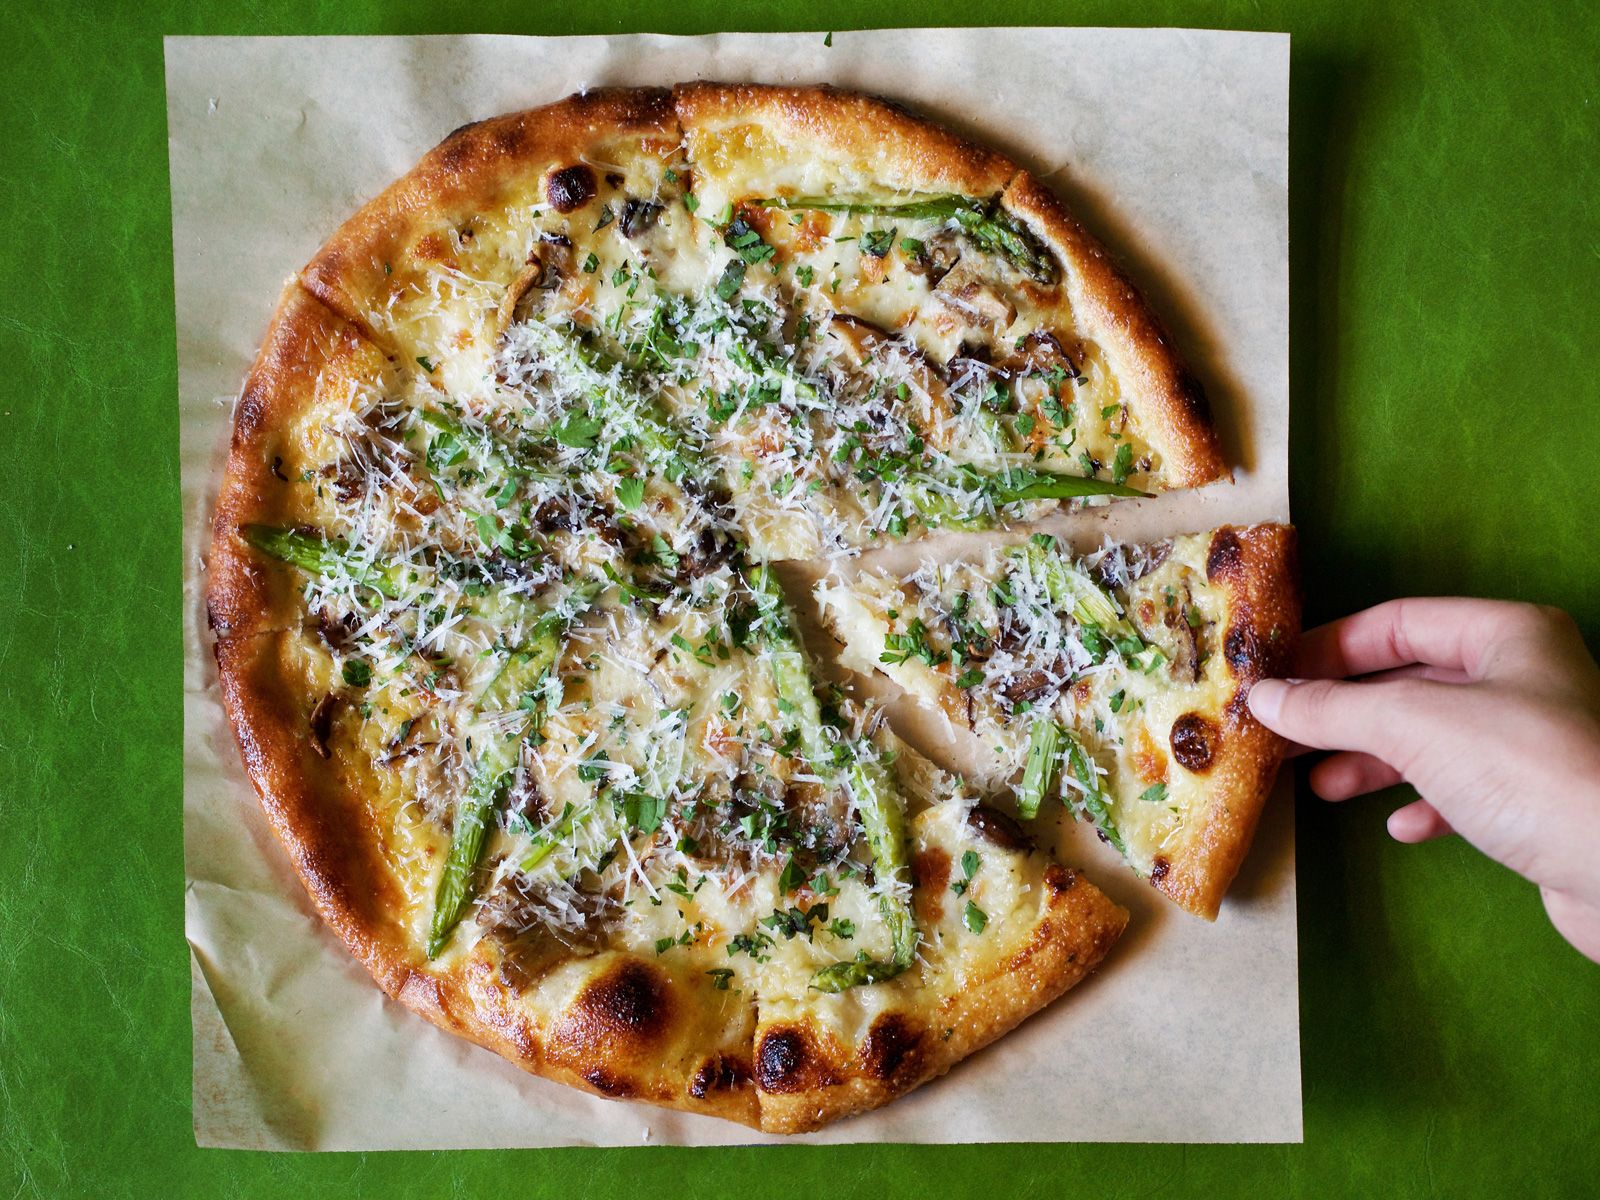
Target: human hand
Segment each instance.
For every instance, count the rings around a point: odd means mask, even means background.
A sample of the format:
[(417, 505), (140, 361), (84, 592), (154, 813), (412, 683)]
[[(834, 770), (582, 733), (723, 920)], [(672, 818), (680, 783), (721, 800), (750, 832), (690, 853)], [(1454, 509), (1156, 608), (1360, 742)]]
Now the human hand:
[(1298, 680), (1260, 680), (1248, 700), (1259, 722), (1302, 747), (1336, 751), (1310, 770), (1311, 788), (1326, 800), (1339, 801), (1405, 781), (1422, 796), (1389, 816), (1388, 829), (1398, 841), (1415, 843), (1453, 832), (1539, 886), (1548, 913), (1557, 930), (1582, 953), (1600, 962), (1600, 673), (1572, 619), (1560, 610), (1519, 603), (1459, 598), (1419, 598), (1392, 601), (1320, 627), (1304, 636), (1297, 657)]

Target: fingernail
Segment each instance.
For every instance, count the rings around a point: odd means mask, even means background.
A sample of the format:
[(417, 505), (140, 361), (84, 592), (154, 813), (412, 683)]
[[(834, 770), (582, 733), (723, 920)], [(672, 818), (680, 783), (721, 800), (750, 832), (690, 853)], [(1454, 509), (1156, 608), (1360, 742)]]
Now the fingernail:
[(1281, 710), (1283, 698), (1290, 685), (1290, 681), (1275, 679), (1264, 679), (1257, 682), (1252, 686), (1248, 695), (1248, 702), (1251, 712), (1262, 722), (1269, 725), (1277, 718)]

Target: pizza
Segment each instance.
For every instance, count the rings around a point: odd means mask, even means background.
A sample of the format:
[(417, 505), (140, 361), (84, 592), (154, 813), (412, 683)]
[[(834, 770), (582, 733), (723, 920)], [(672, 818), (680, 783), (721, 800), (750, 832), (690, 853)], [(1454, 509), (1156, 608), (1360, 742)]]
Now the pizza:
[[(1228, 530), (1078, 559), (1043, 539), (1000, 549), (1035, 517), (1229, 479), (1202, 391), (1133, 287), (1056, 199), (1016, 165), (883, 101), (838, 91), (701, 84), (597, 92), (460, 128), (348, 221), (288, 284), (238, 402), (207, 564), (207, 604), (223, 700), (262, 805), (320, 914), (393, 999), (538, 1075), (593, 1092), (795, 1133), (880, 1105), (935, 1077), (1042, 1008), (1102, 964), (1128, 914), (1029, 832), (1046, 800), (1093, 820), (1136, 869), (1189, 909), (1211, 916), (1244, 850), (1282, 747), (1248, 718), (1243, 691), (1289, 647), (1296, 618), (1287, 529)], [(1013, 799), (977, 787), (898, 740), (879, 709), (839, 683), (797, 619), (785, 573), (796, 559), (837, 568), (823, 595), (845, 661), (881, 670), (976, 730), (1019, 775)], [(994, 554), (907, 581), (872, 571), (872, 551), (951, 529), (996, 531)]]
[(850, 667), (884, 673), (918, 701), (976, 735), (998, 776), (1017, 778), (1016, 803), (1022, 817), (1035, 818), (1047, 800), (1090, 822), (1132, 869), (1184, 909), (1212, 920), (1246, 852), (1282, 754), (1282, 743), (1250, 717), (1246, 699), (1251, 682), (1286, 667), (1285, 653), (1297, 631), (1292, 531), (1269, 524), (1181, 536), (1149, 546), (1108, 544), (1076, 558), (1052, 536), (1041, 532), (1016, 545), (990, 547), (978, 558), (926, 562), (903, 578), (873, 570), (818, 589), (818, 600)]

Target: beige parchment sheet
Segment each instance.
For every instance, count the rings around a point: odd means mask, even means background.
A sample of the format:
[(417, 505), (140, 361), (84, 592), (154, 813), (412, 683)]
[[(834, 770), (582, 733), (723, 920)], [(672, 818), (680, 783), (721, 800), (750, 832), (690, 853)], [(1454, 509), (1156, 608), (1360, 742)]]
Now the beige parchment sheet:
[[(180, 386), (185, 555), (185, 763), (186, 931), (191, 948), (195, 1137), (202, 1146), (313, 1150), (662, 1144), (716, 1145), (780, 1140), (712, 1119), (602, 1100), (528, 1076), (492, 1054), (446, 1035), (387, 999), (317, 918), (259, 811), (219, 703), (202, 605), (208, 524), (234, 401), (282, 284), (346, 217), (457, 125), (604, 84), (666, 84), (691, 78), (830, 83), (892, 96), (1007, 152), (1054, 186), (1129, 266), (1209, 387), (1237, 482), (1058, 520), (1074, 541), (1164, 535), (1224, 522), (1288, 518), (1287, 35), (1189, 31), (1037, 28), (853, 32), (710, 36), (168, 39), (166, 51)], [(1134, 912), (1129, 931), (1097, 975), (989, 1049), (890, 1107), (799, 1140), (822, 1142), (1153, 1141), (1299, 1141), (1301, 1121), (1292, 803), (1280, 785), (1244, 871), (1214, 926), (1170, 908), (1081, 828), (1064, 821), (1059, 853)], [(889, 711), (904, 736), (959, 769), (972, 747), (900, 703)], [(892, 565), (974, 543), (960, 534), (884, 553)]]

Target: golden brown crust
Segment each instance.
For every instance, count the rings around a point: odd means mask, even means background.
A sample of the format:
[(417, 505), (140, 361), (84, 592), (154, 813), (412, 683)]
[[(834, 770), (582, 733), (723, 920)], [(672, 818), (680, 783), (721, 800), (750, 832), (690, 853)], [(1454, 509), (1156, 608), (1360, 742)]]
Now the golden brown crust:
[(1287, 747), (1285, 741), (1255, 721), (1246, 702), (1254, 681), (1277, 674), (1285, 667), (1300, 628), (1300, 602), (1294, 528), (1278, 523), (1243, 527), (1222, 526), (1213, 533), (1206, 563), (1208, 582), (1224, 594), (1227, 623), (1223, 636), (1223, 651), (1234, 686), (1206, 750), (1209, 805), (1199, 820), (1199, 831), (1181, 856), (1151, 882), (1187, 911), (1215, 920), (1221, 901), (1243, 861)]
[(730, 131), (759, 124), (779, 143), (821, 152), (858, 168), (882, 186), (909, 191), (950, 191), (979, 196), (997, 195), (1018, 170), (1009, 160), (920, 117), (893, 101), (822, 85), (786, 87), (701, 81), (676, 85), (672, 92), (679, 122), (688, 138), (716, 138)]
[(1072, 870), (1052, 863), (1044, 875), (1049, 897), (1027, 941), (931, 1007), (892, 1010), (877, 1017), (860, 1045), (847, 1046), (812, 1022), (790, 1021), (764, 1027), (757, 1036), (755, 1066), (763, 1130), (779, 1133), (807, 1132), (849, 1115), (875, 1108), (947, 1072), (952, 1066), (999, 1038), (1053, 1001), (1097, 968), (1125, 928), (1129, 914)]
[(404, 902), (378, 852), (379, 843), (362, 800), (339, 775), (339, 760), (320, 756), (313, 747), (309, 719), (317, 702), (297, 683), (290, 657), (292, 633), (270, 632), (255, 636), (219, 638), (214, 645), (223, 703), (234, 730), (247, 773), (256, 789), (269, 822), (287, 852), (320, 915), (388, 992), (393, 993), (405, 979), (412, 959), (401, 951), (406, 936), (395, 917)]
[(383, 355), (352, 326), (291, 280), (283, 292), (263, 344), (235, 406), (229, 454), (213, 520), (213, 540), (207, 556), (207, 610), (209, 626), (218, 637), (236, 637), (299, 624), (298, 590), (291, 574), (266, 565), (238, 536), (238, 527), (252, 523), (291, 525), (297, 522), (295, 487), (298, 450), (290, 443), (289, 428), (316, 400), (319, 386), (338, 388), (342, 380), (374, 379), (383, 368)]
[(1106, 250), (1088, 234), (1057, 196), (1025, 171), (1009, 182), (1002, 204), (1053, 249), (1066, 268), (1065, 284), (1075, 320), (1110, 358), (1149, 444), (1162, 455), (1164, 488), (1194, 487), (1231, 477), (1202, 386), (1183, 361), (1162, 324)]
[[(464, 228), (482, 214), (546, 202), (546, 171), (589, 160), (614, 141), (658, 137), (665, 153), (674, 150), (681, 139), (668, 90), (617, 88), (579, 93), (553, 104), (469, 124), (452, 132), (411, 170), (351, 217), (315, 256), (302, 273), (306, 287), (342, 315), (362, 325), (407, 283), (393, 268), (410, 259), (438, 257), (431, 253), (415, 254), (418, 242), (439, 230)], [(508, 263), (509, 278), (520, 272), (522, 262)]]

